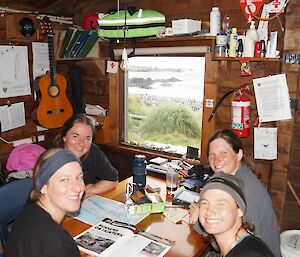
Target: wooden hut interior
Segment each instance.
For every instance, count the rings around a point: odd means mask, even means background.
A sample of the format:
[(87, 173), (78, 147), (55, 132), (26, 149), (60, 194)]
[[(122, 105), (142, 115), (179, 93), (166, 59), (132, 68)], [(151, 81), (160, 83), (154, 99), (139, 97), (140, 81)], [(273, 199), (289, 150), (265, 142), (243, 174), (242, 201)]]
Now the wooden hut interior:
[[(278, 31), (277, 42), (278, 58), (249, 58), (246, 62), (250, 67), (252, 73), (241, 77), (241, 58), (217, 57), (215, 52), (216, 36), (198, 36), (188, 35), (172, 37), (137, 39), (135, 49), (152, 49), (151, 56), (167, 56), (171, 53), (160, 53), (160, 49), (196, 47), (186, 56), (201, 56), (205, 58), (204, 93), (202, 127), (202, 139), (198, 146), (201, 153), (198, 159), (207, 166), (206, 149), (208, 138), (218, 128), (231, 128), (231, 100), (228, 96), (220, 105), (212, 119), (208, 121), (213, 109), (209, 101), (215, 105), (228, 91), (237, 90), (242, 84), (251, 83), (253, 79), (285, 73), (291, 101), (291, 119), (267, 122), (263, 122), (261, 126), (267, 128), (277, 128), (277, 155), (273, 160), (254, 159), (254, 129), (257, 116), (255, 99), (251, 95), (251, 116), (250, 135), (242, 138), (248, 158), (253, 159), (263, 176), (263, 181), (270, 194), (278, 222), (280, 231), (300, 228), (299, 212), (300, 178), (297, 174), (300, 169), (300, 161), (297, 156), (300, 152), (300, 114), (297, 104), (300, 94), (300, 68), (299, 64), (300, 44), (299, 32), (300, 28), (300, 0), (293, 0), (288, 3), (281, 14), (268, 22), (269, 31)], [(33, 42), (49, 42), (41, 26), (41, 17), (49, 17), (56, 37), (60, 31), (65, 31), (72, 25), (82, 26), (86, 13), (105, 13), (112, 8), (123, 8), (131, 6), (158, 11), (165, 16), (165, 27), (172, 27), (172, 21), (182, 19), (201, 20), (201, 30), (210, 31), (210, 12), (213, 6), (218, 6), (221, 14), (221, 22), (226, 15), (230, 17), (230, 26), (237, 28), (240, 36), (250, 27), (238, 1), (226, 0), (210, 0), (206, 1), (190, 0), (183, 1), (179, 0), (166, 1), (154, 0), (123, 0), (117, 1), (91, 0), (87, 1), (71, 0), (42, 0), (38, 1), (26, 0), (0, 1), (0, 44), (6, 46), (28, 46), (30, 94), (8, 97), (4, 97), (1, 91), (0, 106), (12, 106), (23, 101), (25, 108), (25, 125), (4, 131), (3, 113), (0, 115), (2, 126), (0, 146), (0, 158), (3, 172), (8, 157), (14, 146), (9, 142), (31, 139), (49, 148), (61, 126), (38, 131), (32, 112), (36, 104), (34, 91)], [(74, 97), (74, 84), (81, 87), (77, 100), (83, 104), (99, 105), (109, 111), (105, 117), (96, 117), (104, 128), (98, 130), (94, 139), (101, 147), (111, 162), (119, 171), (120, 181), (132, 175), (132, 162), (135, 154), (145, 154), (148, 160), (157, 156), (179, 159), (179, 155), (149, 149), (129, 143), (124, 136), (124, 96), (125, 72), (120, 69), (115, 73), (107, 73), (109, 40), (99, 38), (96, 44), (96, 51), (93, 56), (78, 58), (59, 58), (55, 44), (55, 70), (66, 78), (68, 98)], [(19, 22), (26, 17), (34, 23), (35, 32), (24, 36), (25, 25)], [(114, 44), (115, 50), (126, 48), (125, 41)], [(285, 58), (293, 55), (298, 57), (298, 63), (292, 62)], [(74, 77), (74, 67), (80, 70), (80, 77)], [(122, 59), (121, 54), (116, 54), (116, 61), (120, 63)], [(131, 40), (126, 40), (127, 47), (131, 47)], [(175, 50), (174, 56), (184, 56)], [(257, 13), (257, 18), (261, 17), (261, 8)], [(257, 25), (260, 20), (254, 19)], [(1, 86), (4, 93), (5, 88)]]

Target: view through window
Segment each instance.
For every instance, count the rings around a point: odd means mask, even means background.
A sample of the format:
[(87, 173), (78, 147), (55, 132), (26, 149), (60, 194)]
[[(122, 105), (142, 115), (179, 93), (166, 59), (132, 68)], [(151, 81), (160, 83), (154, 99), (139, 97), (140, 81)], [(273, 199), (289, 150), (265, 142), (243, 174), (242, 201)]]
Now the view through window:
[(125, 119), (124, 140), (128, 143), (148, 148), (172, 153), (185, 154), (188, 146), (200, 148), (201, 139), (202, 107), (204, 80), (204, 73), (205, 57), (149, 57), (137, 57), (129, 58), (129, 69), (125, 74), (125, 83), (126, 87), (125, 100)]

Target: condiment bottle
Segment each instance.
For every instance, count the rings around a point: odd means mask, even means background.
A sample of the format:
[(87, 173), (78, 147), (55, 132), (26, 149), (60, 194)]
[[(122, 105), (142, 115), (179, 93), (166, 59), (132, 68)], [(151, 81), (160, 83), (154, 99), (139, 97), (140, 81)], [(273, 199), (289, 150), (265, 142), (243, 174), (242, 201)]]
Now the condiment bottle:
[(237, 28), (232, 28), (232, 32), (230, 36), (229, 49), (229, 57), (236, 57), (237, 53), (237, 45), (238, 39)]

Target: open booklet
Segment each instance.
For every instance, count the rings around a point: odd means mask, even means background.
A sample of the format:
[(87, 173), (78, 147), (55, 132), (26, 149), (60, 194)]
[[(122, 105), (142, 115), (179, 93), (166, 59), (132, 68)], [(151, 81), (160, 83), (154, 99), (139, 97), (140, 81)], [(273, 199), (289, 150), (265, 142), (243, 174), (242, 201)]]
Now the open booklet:
[(164, 256), (172, 246), (173, 243), (167, 240), (144, 231), (138, 232), (133, 225), (131, 225), (117, 221), (113, 221), (110, 219), (104, 219), (104, 220), (75, 237), (74, 238), (79, 247), (80, 250), (90, 255), (104, 257), (109, 256), (132, 257), (145, 257), (143, 256), (159, 257)]

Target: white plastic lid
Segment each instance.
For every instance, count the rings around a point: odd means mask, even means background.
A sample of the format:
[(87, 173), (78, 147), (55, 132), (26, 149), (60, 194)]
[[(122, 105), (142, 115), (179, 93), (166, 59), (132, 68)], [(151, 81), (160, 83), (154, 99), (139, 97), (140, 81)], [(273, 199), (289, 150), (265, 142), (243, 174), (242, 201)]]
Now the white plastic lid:
[(219, 8), (217, 7), (212, 7), (212, 10), (219, 10)]
[(291, 256), (300, 256), (300, 230), (288, 230), (283, 232), (282, 232), (280, 236), (280, 240), (281, 248), (283, 248), (287, 253), (294, 254)]
[(251, 29), (255, 29), (255, 21), (251, 21), (250, 27)]

